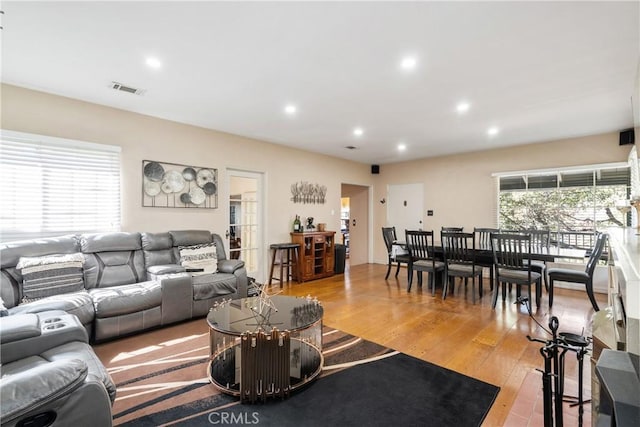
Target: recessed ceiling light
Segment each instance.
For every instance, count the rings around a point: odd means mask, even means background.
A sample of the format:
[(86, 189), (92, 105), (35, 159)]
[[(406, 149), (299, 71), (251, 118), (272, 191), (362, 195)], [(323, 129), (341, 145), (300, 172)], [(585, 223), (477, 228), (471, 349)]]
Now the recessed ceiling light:
[(407, 147), (406, 144), (402, 143), (399, 143), (397, 147), (398, 151), (402, 152), (405, 151)]
[(295, 105), (291, 104), (290, 104), (286, 106), (284, 110), (286, 114), (291, 115), (295, 114), (297, 112), (297, 108)]
[(161, 68), (162, 67), (162, 63), (161, 62), (158, 58), (152, 57), (148, 57), (145, 62), (146, 62), (146, 65), (152, 68), (157, 69)]
[(361, 128), (358, 127), (353, 130), (353, 134), (356, 136), (362, 136), (364, 132), (365, 131)]
[(460, 102), (456, 107), (456, 111), (461, 114), (466, 112), (469, 110), (470, 106), (471, 105), (467, 102)]
[(407, 70), (411, 70), (415, 68), (417, 64), (417, 60), (416, 57), (412, 56), (407, 56), (402, 59), (402, 60), (400, 64), (401, 68)]
[(499, 128), (494, 126), (492, 127), (491, 127), (487, 130), (487, 134), (490, 136), (493, 136), (498, 134), (499, 132)]

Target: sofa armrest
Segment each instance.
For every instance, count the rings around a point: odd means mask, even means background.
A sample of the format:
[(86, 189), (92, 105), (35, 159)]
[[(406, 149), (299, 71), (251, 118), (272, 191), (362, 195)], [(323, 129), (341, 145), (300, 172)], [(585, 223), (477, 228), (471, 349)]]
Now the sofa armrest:
[(162, 321), (163, 325), (191, 318), (193, 313), (192, 311), (193, 301), (193, 288), (191, 282), (191, 275), (187, 273), (178, 273), (160, 276), (156, 279), (160, 282), (162, 290), (162, 301), (161, 305)]
[(237, 270), (241, 268), (245, 265), (244, 261), (240, 260), (232, 259), (227, 259), (223, 260), (218, 260), (218, 272), (233, 274)]
[(7, 363), (31, 356), (38, 355), (53, 348), (73, 341), (88, 342), (88, 338), (86, 330), (76, 316), (59, 310), (37, 313), (19, 314), (3, 317), (0, 321), (0, 333), (2, 348), (0, 355), (0, 363)]
[(218, 261), (218, 271), (222, 273), (234, 274), (237, 279), (237, 292), (240, 298), (248, 297), (248, 279), (244, 261), (235, 259), (225, 259)]
[(3, 424), (11, 422), (30, 413), (37, 413), (38, 409), (67, 396), (82, 385), (88, 374), (88, 367), (83, 361), (76, 359), (60, 360), (32, 367), (27, 370), (3, 377), (0, 383), (0, 393), (2, 397), (0, 405), (0, 412)]
[(33, 338), (41, 335), (41, 330), (38, 317), (36, 314), (18, 314), (20, 315), (4, 316), (0, 321), (0, 343), (5, 344), (30, 338)]
[(185, 267), (178, 264), (165, 264), (161, 265), (156, 265), (147, 267), (148, 280), (158, 280), (162, 276), (183, 273), (186, 271)]
[(237, 280), (237, 293), (240, 298), (246, 298), (248, 295), (248, 278), (246, 269), (243, 263), (242, 267), (236, 269), (233, 273)]

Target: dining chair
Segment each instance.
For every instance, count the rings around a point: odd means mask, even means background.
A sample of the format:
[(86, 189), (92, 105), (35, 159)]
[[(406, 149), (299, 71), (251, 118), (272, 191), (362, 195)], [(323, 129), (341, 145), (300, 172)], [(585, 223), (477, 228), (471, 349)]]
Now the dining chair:
[(397, 278), (400, 268), (401, 263), (409, 263), (410, 258), (408, 253), (404, 254), (398, 254), (394, 253), (394, 247), (397, 241), (397, 239), (395, 227), (382, 227), (382, 233), (385, 245), (387, 249), (388, 257), (388, 266), (387, 271), (385, 276), (385, 280), (387, 280), (389, 276), (393, 262), (397, 262), (397, 267), (395, 275), (396, 279)]
[(584, 284), (586, 288), (586, 292), (595, 311), (600, 311), (594, 295), (593, 288), (593, 277), (596, 266), (601, 257), (607, 241), (608, 235), (604, 233), (599, 233), (596, 238), (595, 245), (590, 255), (584, 271), (561, 268), (551, 268), (547, 271), (549, 278), (549, 307), (552, 307), (553, 301), (553, 297), (554, 281), (560, 281)]
[[(523, 230), (523, 233), (531, 235), (531, 250), (533, 254), (549, 254), (550, 246), (550, 230), (532, 229), (527, 230)], [(545, 261), (537, 260), (527, 260), (527, 262), (531, 262), (532, 270), (542, 275), (545, 286), (545, 290), (549, 291), (549, 286), (547, 272), (547, 265)]]
[(444, 273), (445, 269), (445, 263), (436, 259), (434, 255), (435, 254), (434, 243), (434, 231), (405, 230), (406, 242), (410, 259), (408, 265), (408, 286), (407, 291), (409, 292), (412, 286), (413, 272), (416, 271), (418, 278), (418, 286), (422, 287), (422, 273), (427, 272), (432, 291), (432, 295), (435, 295), (436, 281), (436, 277), (437, 273)]
[[(496, 233), (500, 231), (500, 230), (496, 228), (478, 227), (474, 227), (474, 233), (476, 237), (476, 249), (482, 251), (491, 251), (491, 233)], [(494, 279), (493, 256), (489, 262), (479, 264), (489, 269), (490, 285), (490, 290), (493, 290), (494, 284)]]
[(474, 233), (476, 236), (476, 243), (477, 249), (484, 250), (491, 250), (491, 233), (498, 233), (500, 230), (496, 228), (492, 228), (474, 227)]
[(462, 232), (464, 231), (464, 227), (444, 227), (444, 225), (441, 229), (441, 232)]
[(531, 258), (531, 235), (520, 233), (492, 233), (491, 240), (496, 280), (496, 284), (493, 295), (492, 306), (495, 310), (499, 291), (502, 289), (503, 300), (506, 299), (506, 284), (514, 284), (518, 287), (517, 292), (519, 298), (521, 294), (520, 290), (522, 286), (528, 286), (528, 298), (527, 309), (531, 315), (531, 303), (532, 299), (531, 288), (532, 283), (536, 286), (536, 307), (538, 308), (540, 304), (541, 284), (541, 274), (532, 270), (532, 265), (526, 261)]
[(558, 231), (555, 235), (556, 239), (556, 243), (559, 247), (564, 248), (578, 249), (591, 250), (595, 245), (597, 238), (597, 233), (592, 232), (574, 231)]
[(472, 233), (466, 233), (458, 231), (441, 231), (441, 242), (443, 250), (445, 266), (445, 273), (446, 279), (443, 292), (443, 300), (448, 292), (449, 285), (451, 285), (451, 291), (454, 292), (455, 278), (460, 277), (464, 279), (465, 289), (468, 283), (468, 279), (472, 278), (472, 295), (474, 305), (476, 301), (475, 282), (475, 278), (479, 277), (479, 295), (481, 298), (483, 294), (482, 279), (482, 266), (476, 265), (475, 258), (475, 235)]

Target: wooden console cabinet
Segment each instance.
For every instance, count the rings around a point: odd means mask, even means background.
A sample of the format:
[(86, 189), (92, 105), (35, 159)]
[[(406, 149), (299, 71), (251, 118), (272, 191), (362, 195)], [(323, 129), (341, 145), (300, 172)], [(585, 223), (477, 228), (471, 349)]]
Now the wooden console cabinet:
[(299, 280), (302, 282), (317, 279), (334, 275), (335, 256), (334, 255), (335, 245), (335, 232), (331, 231), (315, 232), (291, 233), (291, 241), (300, 245), (300, 251), (298, 261)]

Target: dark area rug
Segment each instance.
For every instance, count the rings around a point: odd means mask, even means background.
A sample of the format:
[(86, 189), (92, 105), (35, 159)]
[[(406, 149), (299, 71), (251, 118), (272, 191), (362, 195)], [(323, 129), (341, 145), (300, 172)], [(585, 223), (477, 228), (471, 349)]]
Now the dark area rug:
[(286, 399), (270, 399), (266, 403), (240, 404), (238, 398), (222, 393), (208, 380), (209, 336), (207, 324), (200, 319), (99, 345), (93, 348), (107, 368), (117, 386), (117, 396), (113, 408), (114, 426), (198, 426), (223, 425), (300, 426), (479, 426), (496, 398), (499, 388), (464, 375), (406, 355), (375, 343), (327, 326), (323, 327), (324, 369), (316, 380), (300, 390), (296, 390)]
[(238, 404), (236, 399), (223, 395), (219, 395), (166, 410), (138, 419), (129, 425), (159, 425), (166, 424), (202, 426), (211, 424), (277, 426), (439, 426), (480, 426), (499, 392), (498, 387), (400, 353), (385, 358), (351, 367), (322, 377), (302, 390), (296, 391), (287, 400), (274, 399), (258, 404)]

